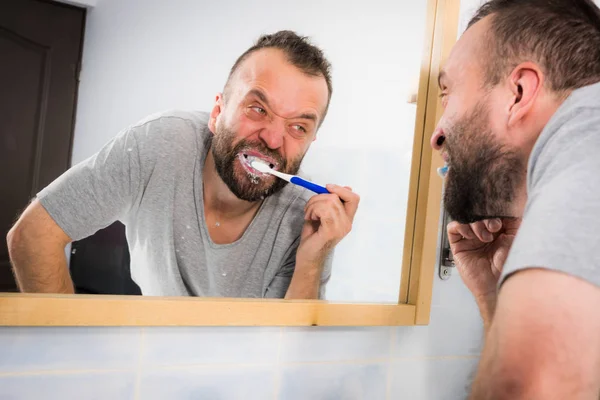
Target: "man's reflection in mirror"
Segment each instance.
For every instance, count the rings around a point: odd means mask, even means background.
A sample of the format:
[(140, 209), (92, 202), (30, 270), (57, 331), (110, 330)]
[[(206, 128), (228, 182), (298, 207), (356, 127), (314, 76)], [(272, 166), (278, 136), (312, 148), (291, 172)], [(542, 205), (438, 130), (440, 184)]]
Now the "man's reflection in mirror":
[(131, 275), (144, 295), (171, 296), (207, 296), (303, 299), (323, 298), (330, 275), (334, 247), (351, 229), (360, 198), (348, 187), (327, 184), (330, 194), (315, 195), (307, 190), (256, 170), (250, 164), (257, 159), (282, 172), (296, 174), (327, 113), (332, 93), (330, 65), (321, 50), (290, 30), (263, 36), (234, 63), (222, 93), (217, 94), (211, 112), (171, 111), (151, 116), (125, 129), (93, 156), (72, 168), (41, 191), (15, 224), (8, 237), (10, 256), (20, 290), (26, 292), (74, 293), (64, 249), (69, 242), (87, 237), (116, 221), (124, 223), (131, 259)]

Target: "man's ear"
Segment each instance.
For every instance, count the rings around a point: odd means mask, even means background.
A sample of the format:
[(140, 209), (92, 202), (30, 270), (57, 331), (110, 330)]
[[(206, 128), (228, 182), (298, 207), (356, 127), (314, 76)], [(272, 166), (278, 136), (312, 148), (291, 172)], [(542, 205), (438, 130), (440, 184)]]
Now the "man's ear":
[(512, 102), (509, 108), (509, 114), (508, 125), (513, 126), (523, 120), (529, 113), (535, 104), (543, 86), (544, 76), (539, 67), (534, 62), (524, 62), (515, 67), (509, 78), (509, 86), (512, 93)]
[(211, 132), (214, 134), (216, 133), (216, 128), (218, 120), (223, 110), (223, 97), (222, 93), (218, 93), (215, 98), (215, 103), (211, 112), (209, 121), (208, 126)]

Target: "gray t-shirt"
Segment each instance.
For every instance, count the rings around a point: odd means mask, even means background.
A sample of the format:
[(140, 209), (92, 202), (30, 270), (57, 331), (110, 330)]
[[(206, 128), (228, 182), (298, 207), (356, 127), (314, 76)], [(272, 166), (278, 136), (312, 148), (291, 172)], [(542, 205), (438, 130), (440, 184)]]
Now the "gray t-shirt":
[(600, 82), (574, 91), (560, 106), (542, 132), (533, 149), (528, 166), (528, 198), (523, 220), (502, 272), (501, 283), (511, 274), (522, 269), (540, 267), (564, 272), (600, 286), (600, 176)]
[[(118, 220), (124, 223), (131, 257), (131, 275), (144, 295), (169, 296), (182, 296), (281, 298), (285, 295), (295, 268), (295, 257), (304, 220), (304, 206), (313, 193), (291, 184), (276, 194), (265, 199), (257, 214), (241, 238), (234, 243), (222, 245), (216, 244), (210, 239), (204, 217), (202, 173), (205, 158), (210, 146), (212, 135), (207, 126), (209, 114), (200, 112), (173, 111), (152, 116), (126, 129), (102, 148), (98, 153), (72, 168), (40, 192), (37, 196), (44, 208), (72, 240), (80, 240)], [(325, 285), (330, 277), (332, 253), (327, 259), (322, 278), (320, 297), (324, 299)]]

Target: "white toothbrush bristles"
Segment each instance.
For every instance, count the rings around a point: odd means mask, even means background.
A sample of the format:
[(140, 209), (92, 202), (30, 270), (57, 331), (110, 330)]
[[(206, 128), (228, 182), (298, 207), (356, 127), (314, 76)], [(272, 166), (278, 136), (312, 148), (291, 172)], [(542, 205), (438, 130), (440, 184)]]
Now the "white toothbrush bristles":
[(264, 173), (268, 173), (271, 172), (271, 168), (269, 166), (262, 162), (257, 160), (255, 160), (250, 163), (251, 167), (259, 171)]

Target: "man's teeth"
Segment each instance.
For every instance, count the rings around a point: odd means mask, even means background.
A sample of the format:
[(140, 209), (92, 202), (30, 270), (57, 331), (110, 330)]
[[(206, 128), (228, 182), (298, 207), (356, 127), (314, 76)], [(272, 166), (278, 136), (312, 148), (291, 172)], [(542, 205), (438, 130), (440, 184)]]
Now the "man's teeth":
[(251, 165), (254, 160), (255, 162), (255, 160), (267, 165), (271, 168), (273, 169), (276, 166), (272, 163), (270, 163), (264, 160), (259, 157), (254, 156), (246, 154), (243, 154), (244, 157), (248, 164), (249, 165)]

